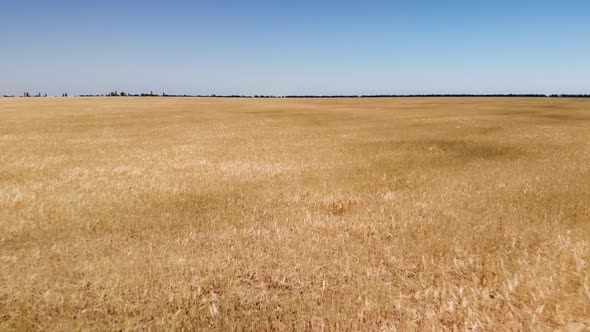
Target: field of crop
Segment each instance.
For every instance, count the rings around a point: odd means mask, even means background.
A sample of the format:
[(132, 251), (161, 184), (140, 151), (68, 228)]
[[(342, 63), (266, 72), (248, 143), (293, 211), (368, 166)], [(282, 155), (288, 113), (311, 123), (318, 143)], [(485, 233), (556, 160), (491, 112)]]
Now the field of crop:
[(0, 330), (139, 330), (204, 329), (227, 330), (447, 330), (546, 330), (550, 329), (581, 330), (590, 324), (590, 100), (542, 98), (238, 99), (209, 98), (0, 98)]

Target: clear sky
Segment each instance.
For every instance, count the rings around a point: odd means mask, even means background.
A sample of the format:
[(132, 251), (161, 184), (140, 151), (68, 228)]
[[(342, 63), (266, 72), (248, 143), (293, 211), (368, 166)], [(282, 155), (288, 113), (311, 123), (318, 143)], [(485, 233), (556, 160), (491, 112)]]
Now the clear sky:
[(590, 1), (555, 0), (521, 1), (489, 0), (323, 1), (319, 0), (279, 1), (246, 0), (176, 1), (106, 0), (102, 1), (0, 0), (0, 94), (21, 94), (25, 91), (58, 94), (106, 93), (113, 90), (135, 93), (147, 91), (188, 94), (384, 94), (447, 93), (590, 93)]

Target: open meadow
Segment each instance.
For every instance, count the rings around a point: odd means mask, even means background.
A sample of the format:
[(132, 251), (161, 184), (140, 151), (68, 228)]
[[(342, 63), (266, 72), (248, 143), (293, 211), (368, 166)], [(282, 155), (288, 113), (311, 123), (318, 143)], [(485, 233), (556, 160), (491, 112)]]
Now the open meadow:
[(590, 326), (590, 99), (532, 98), (411, 98), (267, 99), (105, 97), (101, 98), (0, 98), (0, 330), (323, 330), (580, 330)]

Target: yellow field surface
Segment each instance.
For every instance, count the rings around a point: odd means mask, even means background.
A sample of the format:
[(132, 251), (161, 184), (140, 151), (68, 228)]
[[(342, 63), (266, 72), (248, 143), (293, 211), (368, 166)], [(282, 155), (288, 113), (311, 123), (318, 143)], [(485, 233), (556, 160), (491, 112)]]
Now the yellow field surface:
[(549, 98), (379, 98), (326, 99), (116, 98), (0, 98), (0, 330), (200, 330), (490, 330), (581, 330), (590, 324), (590, 100)]

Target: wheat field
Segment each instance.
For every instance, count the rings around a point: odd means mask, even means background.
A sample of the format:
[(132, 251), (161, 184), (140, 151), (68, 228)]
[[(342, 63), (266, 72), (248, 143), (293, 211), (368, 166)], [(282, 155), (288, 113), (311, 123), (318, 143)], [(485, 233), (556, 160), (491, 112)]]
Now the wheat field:
[(590, 99), (531, 98), (361, 98), (339, 99), (106, 98), (0, 98), (0, 330), (258, 330), (358, 331), (455, 330), (459, 331), (534, 330), (582, 331), (590, 326)]

